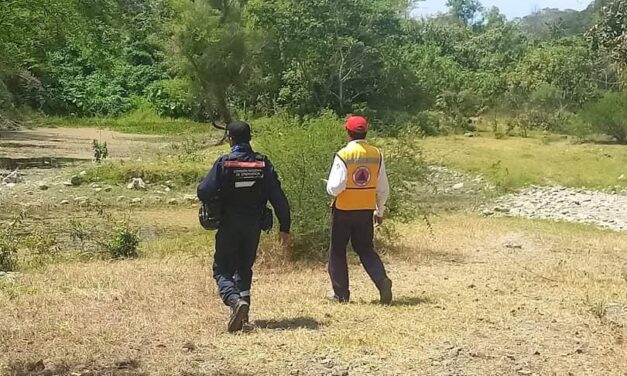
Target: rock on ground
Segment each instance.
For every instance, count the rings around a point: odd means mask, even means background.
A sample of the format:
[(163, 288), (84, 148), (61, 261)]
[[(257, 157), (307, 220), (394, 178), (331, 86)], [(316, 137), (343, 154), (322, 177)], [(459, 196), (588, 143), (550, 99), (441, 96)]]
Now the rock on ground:
[(70, 182), (70, 185), (74, 186), (78, 186), (82, 184), (82, 180), (83, 180), (81, 176), (75, 175), (73, 176), (72, 176), (69, 182)]
[(133, 178), (131, 182), (128, 183), (127, 188), (129, 189), (140, 190), (144, 190), (146, 189), (146, 185), (142, 178)]
[(18, 170), (12, 172), (4, 178), (3, 177), (2, 182), (5, 184), (16, 184), (22, 182), (22, 178)]
[(627, 194), (619, 194), (557, 186), (549, 187), (540, 187), (534, 186), (518, 192), (501, 197), (492, 208), (484, 208), (484, 215), (493, 212), (511, 216), (589, 224), (617, 231), (627, 231)]

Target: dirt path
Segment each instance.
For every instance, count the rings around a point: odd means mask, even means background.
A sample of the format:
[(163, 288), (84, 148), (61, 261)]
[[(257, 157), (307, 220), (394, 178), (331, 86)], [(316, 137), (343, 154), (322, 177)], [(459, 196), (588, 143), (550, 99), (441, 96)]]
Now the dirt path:
[(152, 151), (158, 150), (166, 145), (162, 138), (155, 136), (122, 134), (114, 131), (85, 128), (35, 128), (37, 129), (14, 131), (0, 131), (0, 157), (21, 158), (52, 157), (84, 160), (93, 158), (92, 141), (97, 140), (107, 143), (110, 157), (122, 159), (135, 158)]

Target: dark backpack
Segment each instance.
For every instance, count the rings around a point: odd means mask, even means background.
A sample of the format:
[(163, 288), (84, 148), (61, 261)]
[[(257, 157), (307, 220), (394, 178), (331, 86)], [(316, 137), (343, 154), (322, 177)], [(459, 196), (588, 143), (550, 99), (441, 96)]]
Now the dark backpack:
[(199, 211), (199, 221), (202, 227), (206, 230), (216, 230), (219, 228), (222, 215), (222, 207), (220, 197), (216, 195), (213, 199), (206, 203), (202, 202)]

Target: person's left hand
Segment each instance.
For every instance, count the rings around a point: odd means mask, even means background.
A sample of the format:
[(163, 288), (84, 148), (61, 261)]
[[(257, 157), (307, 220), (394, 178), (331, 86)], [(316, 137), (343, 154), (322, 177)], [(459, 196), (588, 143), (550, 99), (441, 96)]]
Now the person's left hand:
[(279, 236), (279, 240), (280, 244), (284, 247), (288, 247), (290, 242), (291, 237), (289, 233), (284, 232), (280, 232)]

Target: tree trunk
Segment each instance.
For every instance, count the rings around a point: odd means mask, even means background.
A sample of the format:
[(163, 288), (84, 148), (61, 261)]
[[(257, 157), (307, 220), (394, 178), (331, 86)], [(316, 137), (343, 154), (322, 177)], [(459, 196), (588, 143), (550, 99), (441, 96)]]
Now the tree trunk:
[(226, 92), (222, 91), (216, 95), (216, 104), (217, 110), (221, 120), (227, 125), (232, 122), (232, 116), (227, 104), (226, 99)]
[(227, 137), (227, 133), (226, 126), (232, 122), (232, 117), (226, 99), (226, 90), (218, 90), (215, 92), (216, 104), (216, 109), (220, 120), (224, 122), (225, 126), (224, 132), (223, 136), (220, 141), (218, 141), (217, 145), (221, 145), (226, 141)]

